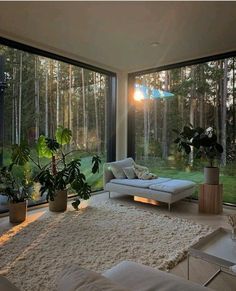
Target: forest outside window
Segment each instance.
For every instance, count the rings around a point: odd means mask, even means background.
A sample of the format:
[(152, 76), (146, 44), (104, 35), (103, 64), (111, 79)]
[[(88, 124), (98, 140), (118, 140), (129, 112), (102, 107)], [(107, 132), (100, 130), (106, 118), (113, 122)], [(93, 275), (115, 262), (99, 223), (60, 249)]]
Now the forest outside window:
[[(216, 131), (219, 140), (225, 150), (219, 162), (221, 175), (220, 179), (223, 184), (224, 190), (224, 201), (236, 204), (236, 193), (235, 195), (236, 182), (235, 178), (236, 172), (236, 101), (235, 77), (236, 58), (231, 57), (223, 59), (148, 74), (140, 75), (136, 75), (134, 82), (136, 87), (144, 86), (151, 90), (158, 89), (172, 93), (174, 96), (170, 98), (137, 98), (132, 103), (134, 106), (134, 113), (135, 157), (138, 162), (146, 165), (159, 176), (192, 180), (198, 183), (203, 183), (203, 171), (204, 161), (195, 160), (190, 156), (187, 161), (178, 151), (175, 142), (176, 134), (172, 129), (180, 129), (185, 125), (191, 124), (195, 127), (199, 126), (205, 128), (212, 126)], [(198, 193), (194, 193), (196, 198)]]
[[(73, 141), (70, 150), (75, 150), (71, 158), (79, 157), (82, 161), (82, 170), (87, 176), (88, 181), (92, 186), (93, 191), (98, 190), (102, 188), (102, 171), (98, 174), (92, 176), (90, 166), (92, 154), (96, 153), (102, 158), (102, 162), (105, 162), (107, 158), (107, 140), (109, 140), (107, 128), (107, 114), (110, 102), (109, 98), (110, 86), (109, 76), (98, 71), (94, 71), (53, 59), (23, 51), (0, 44), (0, 56), (3, 64), (4, 62), (4, 75), (6, 82), (6, 86), (3, 93), (4, 105), (1, 109), (5, 112), (1, 117), (4, 122), (3, 129), (4, 133), (1, 148), (2, 155), (1, 160), (1, 165), (8, 165), (10, 161), (11, 145), (23, 142), (27, 142), (34, 151), (35, 147), (35, 142), (42, 133), (49, 137), (53, 137), (56, 129), (59, 125), (72, 129)], [(33, 204), (45, 201), (45, 198), (39, 196), (38, 189), (35, 189), (35, 199), (29, 203)], [(0, 196), (0, 211), (6, 209), (7, 205), (6, 197)], [(29, 163), (24, 170), (34, 172), (36, 170), (33, 164)], [(24, 174), (19, 172), (19, 177)]]

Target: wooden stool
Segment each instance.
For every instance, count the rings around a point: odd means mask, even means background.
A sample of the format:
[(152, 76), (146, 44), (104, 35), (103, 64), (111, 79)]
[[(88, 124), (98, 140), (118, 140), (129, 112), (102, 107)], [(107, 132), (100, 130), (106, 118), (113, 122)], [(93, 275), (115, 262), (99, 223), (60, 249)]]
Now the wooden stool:
[(223, 199), (223, 186), (222, 184), (214, 185), (204, 184), (200, 184), (199, 204), (199, 212), (213, 214), (218, 214), (222, 213), (223, 209), (222, 205)]

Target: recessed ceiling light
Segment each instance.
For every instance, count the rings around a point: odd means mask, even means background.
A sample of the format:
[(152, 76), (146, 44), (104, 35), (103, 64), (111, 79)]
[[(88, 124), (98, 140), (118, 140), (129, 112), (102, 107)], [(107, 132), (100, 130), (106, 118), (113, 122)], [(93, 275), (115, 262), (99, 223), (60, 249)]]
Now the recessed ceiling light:
[(152, 47), (156, 47), (161, 43), (157, 42), (152, 42), (151, 45)]

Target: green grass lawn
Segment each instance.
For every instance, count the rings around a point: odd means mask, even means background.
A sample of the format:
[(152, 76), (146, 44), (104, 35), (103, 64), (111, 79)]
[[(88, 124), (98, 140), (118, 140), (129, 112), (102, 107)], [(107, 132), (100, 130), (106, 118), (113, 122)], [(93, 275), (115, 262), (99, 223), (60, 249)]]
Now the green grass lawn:
[[(160, 177), (167, 177), (177, 179), (185, 179), (193, 181), (198, 184), (203, 183), (204, 179), (203, 174), (203, 166), (198, 168), (202, 170), (196, 170), (182, 169), (178, 170), (176, 167), (167, 165), (164, 161), (157, 161), (154, 159), (150, 159), (145, 161), (137, 161), (138, 164), (142, 164), (149, 167), (150, 171), (157, 174)], [(103, 187), (103, 165), (106, 159), (102, 157), (102, 162), (99, 173), (93, 175), (91, 172), (91, 156), (88, 156), (87, 153), (79, 152), (81, 153), (73, 154), (72, 158), (81, 158), (81, 171), (86, 175), (87, 181), (92, 187), (92, 191), (101, 190)], [(236, 181), (235, 177), (236, 173), (236, 165), (235, 163), (223, 169), (220, 169), (220, 181), (223, 185), (223, 199), (225, 202), (234, 203), (236, 204)], [(4, 152), (4, 163), (9, 165), (10, 161), (10, 150)], [(19, 177), (23, 175), (22, 170), (16, 168), (16, 171), (19, 171)], [(31, 170), (36, 171), (35, 167), (31, 162), (30, 164)], [(197, 189), (193, 196), (196, 198), (198, 197), (198, 191)], [(44, 160), (43, 163), (48, 163), (47, 159)]]

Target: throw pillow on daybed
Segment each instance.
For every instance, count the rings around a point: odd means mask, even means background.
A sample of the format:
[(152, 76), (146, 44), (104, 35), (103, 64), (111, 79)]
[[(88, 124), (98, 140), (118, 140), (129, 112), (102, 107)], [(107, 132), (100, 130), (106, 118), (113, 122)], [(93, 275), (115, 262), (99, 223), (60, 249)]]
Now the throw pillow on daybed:
[(133, 166), (129, 167), (127, 167), (123, 168), (123, 170), (125, 174), (128, 179), (133, 179), (137, 178), (137, 176), (134, 170)]
[(153, 179), (157, 178), (157, 175), (149, 172), (149, 169), (146, 167), (135, 164), (133, 166), (134, 171), (138, 178), (138, 179), (147, 180)]
[(116, 179), (126, 179), (126, 176), (122, 168), (120, 168), (122, 167), (116, 164), (112, 164), (111, 166), (111, 170), (113, 174)]

